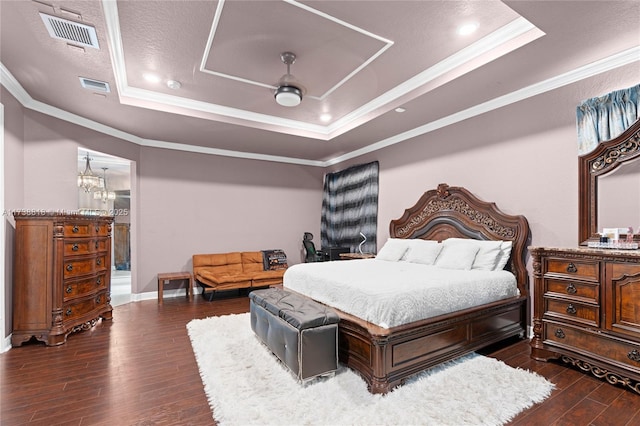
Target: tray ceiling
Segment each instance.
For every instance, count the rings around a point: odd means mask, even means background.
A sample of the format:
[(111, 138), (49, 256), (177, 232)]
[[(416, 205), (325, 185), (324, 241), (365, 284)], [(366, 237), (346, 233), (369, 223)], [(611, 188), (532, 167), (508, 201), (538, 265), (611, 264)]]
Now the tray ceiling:
[[(536, 94), (570, 80), (571, 73), (600, 61), (618, 61), (608, 69), (639, 61), (638, 2), (430, 1), (164, 1), (45, 1), (2, 2), (0, 40), (2, 82), (25, 106), (148, 146), (323, 166), (378, 148)], [(39, 13), (96, 28), (98, 49), (51, 37)], [(300, 106), (289, 108), (274, 103), (274, 89), (286, 69), (279, 56), (289, 50), (298, 56), (290, 71), (307, 90)], [(109, 92), (82, 87), (79, 77), (109, 83)], [(477, 31), (465, 37), (456, 33), (460, 25), (477, 23)], [(576, 74), (577, 79), (601, 72), (599, 68)]]

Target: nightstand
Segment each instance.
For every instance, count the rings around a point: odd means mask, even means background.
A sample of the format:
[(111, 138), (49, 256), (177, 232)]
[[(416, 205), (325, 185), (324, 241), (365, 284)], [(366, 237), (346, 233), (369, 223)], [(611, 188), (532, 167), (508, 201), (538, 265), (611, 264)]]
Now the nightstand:
[(340, 253), (340, 258), (344, 260), (361, 259), (366, 259), (375, 258), (375, 254), (369, 253)]

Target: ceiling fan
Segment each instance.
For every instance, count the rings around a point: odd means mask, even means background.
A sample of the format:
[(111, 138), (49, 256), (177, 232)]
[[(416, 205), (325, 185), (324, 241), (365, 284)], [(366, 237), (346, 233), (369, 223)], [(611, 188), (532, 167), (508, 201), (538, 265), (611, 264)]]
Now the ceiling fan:
[(301, 102), (306, 90), (290, 72), (290, 66), (296, 61), (296, 55), (291, 52), (283, 52), (281, 55), (281, 60), (287, 67), (287, 73), (280, 78), (274, 95), (276, 102), (280, 105), (288, 107), (293, 107), (299, 105)]

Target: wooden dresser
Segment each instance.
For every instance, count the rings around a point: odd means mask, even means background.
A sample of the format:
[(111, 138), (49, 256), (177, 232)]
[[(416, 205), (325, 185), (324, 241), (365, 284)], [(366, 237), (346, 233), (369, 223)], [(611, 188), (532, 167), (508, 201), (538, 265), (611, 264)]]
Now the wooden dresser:
[(114, 217), (32, 211), (14, 213), (16, 224), (15, 239), (13, 295), (13, 319), (12, 346), (18, 346), (34, 337), (48, 345), (59, 345), (65, 343), (67, 334), (91, 328), (101, 317), (106, 320), (112, 319), (112, 308), (110, 304), (111, 226)]
[(533, 258), (534, 278), (534, 315), (533, 320), (534, 334), (531, 344), (531, 357), (538, 360), (558, 358), (611, 383), (619, 383), (640, 394), (640, 250), (616, 250), (583, 248), (567, 249), (535, 247), (530, 249)]

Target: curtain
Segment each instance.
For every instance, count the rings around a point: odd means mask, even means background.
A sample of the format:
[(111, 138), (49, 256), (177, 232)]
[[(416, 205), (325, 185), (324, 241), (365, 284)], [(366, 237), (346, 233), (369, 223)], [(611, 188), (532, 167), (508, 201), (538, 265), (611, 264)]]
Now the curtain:
[(375, 253), (377, 248), (378, 177), (379, 171), (379, 165), (377, 161), (368, 164), (353, 166), (341, 171), (325, 174), (321, 218), (321, 241), (323, 250), (332, 247), (349, 247), (352, 252), (358, 252), (359, 245), (364, 239), (359, 233), (365, 234), (366, 240), (362, 247), (362, 253)]
[(606, 95), (586, 100), (577, 107), (577, 126), (579, 155), (585, 154), (596, 148), (599, 142), (615, 138), (632, 125), (640, 116), (640, 84), (633, 87), (612, 92)]

